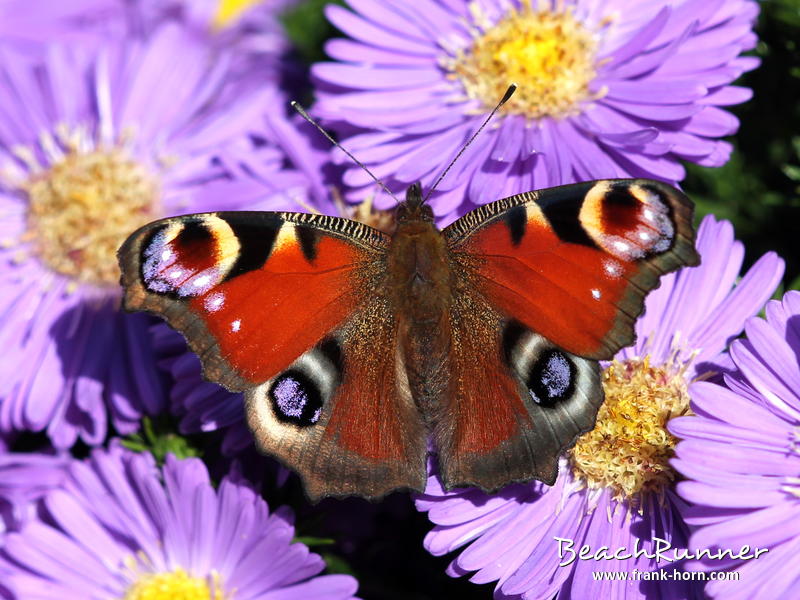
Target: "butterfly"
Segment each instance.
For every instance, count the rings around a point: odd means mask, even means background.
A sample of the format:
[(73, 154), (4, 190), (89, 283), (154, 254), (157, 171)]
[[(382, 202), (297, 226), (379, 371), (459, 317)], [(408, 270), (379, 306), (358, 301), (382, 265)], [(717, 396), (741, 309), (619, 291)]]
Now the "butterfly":
[(593, 426), (604, 396), (598, 363), (634, 341), (634, 324), (648, 292), (658, 286), (660, 275), (700, 261), (694, 247), (693, 203), (681, 191), (651, 180), (603, 180), (522, 193), (481, 206), (439, 231), (417, 183), (408, 189), (405, 201), (395, 207), (393, 233), (384, 233), (361, 222), (325, 215), (288, 212), (221, 212), (181, 216), (155, 221), (132, 234), (118, 252), (126, 310), (152, 312), (184, 335), (203, 365), (205, 378), (244, 395), (247, 419), (258, 447), (300, 474), (309, 498), (350, 495), (378, 498), (395, 489), (424, 490), (429, 442), (437, 455), (444, 487), (476, 486), (491, 492), (509, 483), (535, 479), (554, 484), (560, 454)]

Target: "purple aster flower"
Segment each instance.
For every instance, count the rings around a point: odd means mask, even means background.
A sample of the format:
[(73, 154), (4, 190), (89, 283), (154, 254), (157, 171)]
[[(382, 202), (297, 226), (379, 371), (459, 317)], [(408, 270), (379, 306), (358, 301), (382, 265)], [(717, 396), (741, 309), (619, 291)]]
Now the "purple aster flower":
[(166, 21), (178, 21), (207, 43), (217, 48), (232, 52), (232, 63), (229, 69), (235, 71), (235, 77), (257, 85), (258, 77), (281, 78), (291, 81), (299, 77), (299, 67), (287, 58), (291, 47), (279, 18), (281, 13), (299, 0), (135, 0), (131, 5), (129, 15), (135, 30), (145, 31)]
[(239, 76), (245, 77), (244, 69), (259, 69), (262, 76), (281, 73), (286, 67), (281, 59), (291, 48), (277, 16), (298, 0), (76, 0), (68, 2), (57, 0), (30, 2), (26, 0), (0, 0), (0, 39), (26, 44), (31, 48), (41, 47), (41, 42), (59, 40), (96, 42), (104, 37), (124, 35), (148, 35), (169, 21), (179, 23), (203, 41), (221, 49), (232, 50), (232, 58), (239, 68)]
[(205, 34), (223, 33), (232, 30), (242, 33), (249, 31), (256, 36), (247, 44), (254, 50), (266, 51), (285, 50), (284, 36), (272, 37), (282, 30), (277, 16), (300, 0), (135, 0), (138, 9), (151, 16), (178, 17)]
[(22, 523), (35, 516), (35, 506), (37, 501), (62, 483), (66, 476), (66, 467), (69, 460), (67, 456), (49, 453), (16, 453), (3, 450), (0, 453), (0, 531), (19, 528)]
[[(725, 386), (707, 382), (696, 383), (691, 387), (693, 416), (674, 420), (669, 430), (683, 439), (677, 446), (673, 466), (690, 480), (677, 484), (680, 495), (694, 505), (687, 518), (688, 522), (701, 527), (691, 537), (692, 546), (731, 551), (738, 557), (728, 557), (724, 565), (739, 572), (736, 579), (714, 581), (707, 584), (706, 593), (713, 598), (743, 599), (792, 598), (800, 594), (800, 566), (797, 561), (800, 543), (800, 292), (791, 291), (780, 301), (770, 301), (766, 308), (766, 320), (752, 317), (745, 326), (746, 339), (734, 341), (729, 352), (736, 369), (725, 376)], [(719, 570), (720, 564), (705, 557), (695, 568)], [(756, 557), (757, 548), (768, 551)], [(742, 546), (749, 547), (742, 556)]]
[(162, 359), (160, 363), (173, 379), (170, 394), (172, 412), (179, 417), (179, 431), (183, 434), (217, 431), (222, 431), (222, 445), (221, 450), (224, 455), (233, 456), (253, 446), (253, 440), (244, 419), (244, 408), (242, 395), (229, 392), (219, 385), (203, 380), (200, 362), (196, 355), (189, 351), (183, 338), (165, 325), (158, 325), (153, 328), (153, 344)]
[[(479, 584), (498, 580), (497, 595), (550, 600), (558, 592), (566, 598), (698, 597), (699, 585), (678, 581), (664, 585), (645, 579), (622, 581), (596, 580), (593, 572), (610, 571), (647, 573), (680, 566), (653, 557), (657, 548), (671, 545), (662, 555), (675, 559), (675, 549), (687, 549), (688, 533), (683, 518), (685, 503), (674, 493), (674, 473), (669, 464), (676, 441), (666, 430), (667, 421), (689, 410), (688, 382), (714, 368), (719, 354), (740, 331), (746, 319), (759, 311), (782, 277), (783, 263), (775, 254), (766, 254), (737, 282), (743, 258), (743, 245), (734, 240), (731, 223), (706, 217), (700, 226), (697, 245), (703, 264), (664, 276), (660, 287), (646, 298), (646, 313), (636, 322), (637, 344), (621, 351), (605, 368), (603, 379), (606, 396), (594, 430), (584, 435), (562, 459), (559, 476), (553, 488), (537, 482), (513, 485), (492, 496), (473, 488), (444, 491), (438, 478), (432, 473), (425, 493), (416, 501), (419, 509), (427, 512), (436, 526), (426, 537), (425, 546), (433, 554), (442, 555), (466, 546), (449, 566), (449, 574), (456, 576), (474, 572), (471, 580)], [(588, 559), (579, 559), (574, 555), (586, 544), (592, 549)]]
[(254, 153), (247, 134), (266, 106), (281, 99), (267, 80), (261, 88), (249, 87), (245, 93), (227, 78), (228, 59), (179, 27), (168, 25), (155, 30), (147, 39), (117, 38), (96, 47), (50, 45), (39, 58), (24, 58), (7, 45), (0, 46), (0, 202), (0, 277), (4, 292), (0, 305), (0, 331), (5, 357), (0, 366), (0, 430), (46, 430), (56, 448), (70, 447), (78, 438), (91, 445), (105, 439), (109, 420), (121, 435), (136, 429), (142, 413), (157, 413), (166, 406), (162, 381), (154, 364), (148, 331), (149, 317), (120, 313), (116, 249), (131, 231), (155, 218), (181, 213), (246, 207), (258, 194), (249, 180), (233, 176), (225, 152), (270, 155), (267, 142), (262, 152)]
[[(739, 56), (757, 43), (751, 28), (759, 8), (753, 0), (661, 2), (639, 1), (421, 0), (412, 7), (402, 0), (351, 0), (352, 12), (333, 4), (326, 9), (329, 20), (353, 39), (333, 39), (325, 49), (337, 62), (316, 64), (312, 72), (319, 84), (316, 115), (339, 124), (341, 132), (352, 135), (343, 143), (393, 188), (402, 189), (418, 179), (430, 186), (513, 81), (520, 87), (479, 142), (474, 144), (440, 185), (432, 203), (438, 214), (463, 213), (471, 206), (458, 207), (465, 197), (477, 205), (519, 192), (596, 178), (638, 176), (677, 182), (685, 176), (680, 159), (717, 167), (727, 161), (732, 146), (717, 138), (735, 133), (739, 121), (720, 107), (747, 101), (752, 92), (728, 84), (759, 63), (756, 58)], [(358, 191), (373, 182), (358, 168), (349, 168), (344, 181)]]
[(0, 41), (6, 42), (27, 43), (58, 39), (75, 39), (91, 30), (103, 29), (107, 31), (113, 31), (114, 27), (119, 28), (122, 24), (123, 5), (121, 0), (71, 0), (67, 2), (55, 0), (50, 2), (23, 0), (0, 0)]
[(54, 598), (125, 598), (129, 600), (189, 598), (252, 600), (272, 598), (291, 599), (317, 598), (335, 600), (352, 598), (358, 584), (350, 575), (318, 575), (324, 568), (324, 561), (301, 543), (291, 543), (294, 536), (291, 511), (283, 507), (271, 513), (265, 501), (238, 477), (226, 476), (215, 490), (203, 463), (197, 459), (178, 460), (169, 454), (164, 468), (158, 468), (149, 454), (135, 454), (114, 445), (107, 451), (95, 450), (87, 461), (72, 461), (65, 482), (42, 499), (41, 518), (29, 520), (19, 531), (7, 534), (2, 552), (8, 572), (3, 582), (17, 599)]

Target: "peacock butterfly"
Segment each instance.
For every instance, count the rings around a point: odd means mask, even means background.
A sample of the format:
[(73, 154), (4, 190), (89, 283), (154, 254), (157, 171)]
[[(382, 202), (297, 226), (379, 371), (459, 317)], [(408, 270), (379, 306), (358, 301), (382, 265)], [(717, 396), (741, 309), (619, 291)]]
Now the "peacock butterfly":
[(385, 234), (362, 223), (324, 215), (284, 212), (224, 212), (189, 215), (155, 221), (132, 234), (119, 251), (125, 309), (153, 312), (183, 334), (203, 362), (205, 377), (245, 396), (247, 418), (259, 448), (299, 472), (312, 501), (324, 496), (359, 495), (375, 499), (397, 488), (424, 490), (429, 437), (438, 455), (441, 477), (446, 488), (474, 485), (491, 492), (511, 482), (536, 479), (553, 484), (559, 455), (593, 425), (603, 396), (598, 363), (634, 341), (634, 321), (642, 311), (645, 295), (659, 284), (659, 275), (700, 262), (694, 247), (691, 201), (677, 189), (649, 180), (609, 180), (577, 184), (519, 194), (477, 208), (440, 231), (416, 183), (396, 210), (392, 234)]

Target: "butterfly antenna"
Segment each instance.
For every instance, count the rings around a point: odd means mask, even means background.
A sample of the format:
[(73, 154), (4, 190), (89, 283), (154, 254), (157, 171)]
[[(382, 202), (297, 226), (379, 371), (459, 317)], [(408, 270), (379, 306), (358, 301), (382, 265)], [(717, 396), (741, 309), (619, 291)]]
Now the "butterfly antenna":
[(321, 126), (311, 117), (299, 103), (291, 100), (290, 104), (304, 119), (310, 123), (319, 131), (335, 146), (341, 150), (360, 167), (388, 194), (399, 203), (401, 202), (382, 181), (375, 176), (367, 167), (350, 152), (340, 144)]
[(482, 124), (464, 145), (455, 157), (446, 168), (431, 187), (425, 197), (423, 203), (427, 202), (433, 192), (449, 171), (486, 126), (495, 114), (512, 96), (517, 89), (517, 85), (512, 83), (508, 88), (502, 98), (496, 106), (490, 113)]

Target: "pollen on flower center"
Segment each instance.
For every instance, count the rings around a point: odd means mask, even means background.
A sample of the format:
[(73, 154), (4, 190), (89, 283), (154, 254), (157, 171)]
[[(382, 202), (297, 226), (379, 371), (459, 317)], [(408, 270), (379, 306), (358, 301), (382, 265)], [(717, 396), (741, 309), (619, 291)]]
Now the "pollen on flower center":
[(44, 171), (35, 174), (22, 187), (29, 197), (28, 230), (25, 238), (33, 244), (37, 255), (47, 267), (78, 282), (99, 285), (116, 285), (120, 280), (115, 251), (131, 232), (154, 218), (158, 199), (158, 184), (145, 168), (133, 160), (122, 149), (112, 148), (84, 153), (73, 151)]
[(660, 491), (674, 479), (674, 473), (668, 462), (673, 456), (676, 439), (667, 431), (666, 424), (670, 419), (689, 413), (689, 397), (684, 372), (686, 367), (672, 361), (655, 367), (646, 359), (614, 362), (605, 370), (603, 377), (605, 401), (598, 414), (595, 428), (580, 438), (570, 453), (570, 462), (574, 475), (585, 482), (588, 488), (610, 488), (617, 499), (630, 498), (640, 494)]
[(559, 12), (532, 8), (530, 0), (525, 0), (519, 9), (513, 9), (501, 20), (494, 24), (487, 24), (475, 4), (471, 6), (476, 22), (483, 32), (476, 37), (471, 47), (444, 62), (453, 79), (461, 79), (468, 96), (481, 101), (485, 107), (491, 108), (500, 100), (510, 83), (515, 83), (519, 86), (515, 94), (503, 108), (507, 113), (523, 115), (531, 119), (566, 116), (577, 112), (581, 101), (595, 97), (588, 88), (595, 75), (596, 41), (593, 33), (576, 20), (569, 8)]
[(217, 10), (213, 20), (213, 26), (219, 30), (233, 24), (250, 8), (262, 1), (260, 0), (219, 0)]
[(207, 578), (190, 577), (183, 569), (177, 569), (173, 572), (142, 575), (137, 581), (128, 588), (122, 600), (224, 600), (218, 576), (212, 576), (210, 584)]

